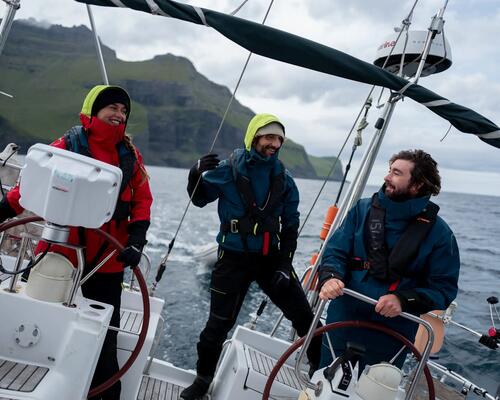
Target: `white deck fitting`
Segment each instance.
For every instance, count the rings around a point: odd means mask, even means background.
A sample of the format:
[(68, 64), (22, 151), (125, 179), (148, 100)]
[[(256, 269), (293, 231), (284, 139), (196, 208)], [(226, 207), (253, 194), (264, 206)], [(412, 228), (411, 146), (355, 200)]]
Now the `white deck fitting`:
[(0, 388), (20, 392), (32, 392), (43, 379), (49, 370), (49, 368), (14, 362), (0, 359)]

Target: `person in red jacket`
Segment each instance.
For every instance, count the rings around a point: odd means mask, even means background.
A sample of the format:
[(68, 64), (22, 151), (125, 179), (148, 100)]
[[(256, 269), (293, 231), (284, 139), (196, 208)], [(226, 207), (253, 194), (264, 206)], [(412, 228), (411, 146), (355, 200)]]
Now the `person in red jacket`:
[[(130, 97), (124, 89), (117, 86), (99, 85), (91, 89), (84, 101), (80, 116), (81, 126), (74, 126), (62, 137), (53, 142), (52, 146), (73, 151), (121, 168), (123, 173), (120, 195), (112, 219), (99, 228), (112, 235), (125, 246), (123, 251), (112, 256), (82, 287), (83, 295), (87, 298), (113, 305), (114, 309), (110, 325), (120, 327), (120, 306), (124, 267), (138, 265), (142, 254), (142, 250), (146, 242), (146, 233), (150, 223), (150, 210), (152, 203), (152, 197), (145, 168), (140, 154), (125, 131), (130, 112)], [(85, 256), (86, 262), (84, 275), (90, 271), (114, 249), (92, 229), (70, 227), (69, 244), (85, 245)], [(103, 346), (91, 386), (94, 387), (102, 383), (119, 369), (116, 351), (117, 331), (108, 331)], [(18, 186), (6, 194), (0, 203), (0, 222), (19, 214), (24, 210), (19, 204), (20, 192)], [(93, 399), (116, 400), (120, 398), (121, 384), (118, 382), (110, 388)], [(65, 255), (75, 266), (77, 263), (75, 251), (61, 246), (51, 245), (50, 250)], [(36, 252), (43, 251), (48, 245), (41, 241)]]

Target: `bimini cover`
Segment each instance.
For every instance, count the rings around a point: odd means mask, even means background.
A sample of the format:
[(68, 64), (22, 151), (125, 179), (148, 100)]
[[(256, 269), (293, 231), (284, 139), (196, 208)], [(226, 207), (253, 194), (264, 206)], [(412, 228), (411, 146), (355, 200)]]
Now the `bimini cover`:
[(122, 172), (118, 167), (69, 151), (42, 144), (34, 144), (28, 151), (20, 177), (20, 204), (26, 209), (54, 224), (68, 226), (80, 226), (88, 228), (98, 228), (104, 223), (110, 220), (114, 212), (119, 193), (122, 176)]

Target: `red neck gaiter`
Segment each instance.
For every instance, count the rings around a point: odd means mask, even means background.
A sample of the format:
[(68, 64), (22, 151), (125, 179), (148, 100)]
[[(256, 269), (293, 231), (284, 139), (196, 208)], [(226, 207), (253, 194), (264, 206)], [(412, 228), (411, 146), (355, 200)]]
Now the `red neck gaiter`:
[(80, 118), (83, 127), (86, 131), (88, 135), (88, 142), (90, 154), (96, 159), (119, 167), (119, 155), (116, 147), (118, 143), (122, 141), (124, 137), (126, 124), (115, 125), (111, 125), (95, 117), (90, 118), (84, 114), (80, 114)]

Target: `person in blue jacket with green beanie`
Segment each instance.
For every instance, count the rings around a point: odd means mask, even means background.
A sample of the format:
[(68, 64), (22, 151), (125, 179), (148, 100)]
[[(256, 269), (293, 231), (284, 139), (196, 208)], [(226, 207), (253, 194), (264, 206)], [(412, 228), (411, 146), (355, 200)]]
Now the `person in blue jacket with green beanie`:
[[(440, 192), (441, 181), (436, 162), (424, 150), (406, 150), (392, 156), (389, 163), (389, 172), (381, 189), (370, 198), (360, 200), (349, 212), (345, 220), (329, 239), (319, 269), (320, 299), (331, 299), (327, 314), (327, 323), (349, 320), (362, 320), (382, 324), (400, 333), (413, 342), (418, 325), (399, 316), (402, 311), (418, 315), (434, 310), (445, 310), (457, 296), (460, 261), (458, 247), (453, 231), (438, 214), (439, 207), (430, 200), (431, 195), (436, 195)], [(382, 333), (371, 330), (350, 328), (331, 331), (329, 335), (336, 356), (343, 354), (349, 341), (365, 347), (365, 354), (360, 357), (360, 374), (366, 365), (393, 360), (396, 366), (401, 367), (407, 352), (398, 353), (402, 346), (399, 341)], [(343, 295), (344, 286), (378, 300), (375, 307), (349, 296)], [(322, 351), (321, 367), (332, 363), (331, 352), (325, 340)]]
[[(299, 192), (292, 177), (278, 158), (279, 151), (285, 138), (285, 128), (276, 116), (269, 114), (258, 114), (250, 121), (244, 140), (244, 149), (235, 149), (229, 158), (220, 162), (215, 154), (209, 154), (202, 157), (190, 170), (187, 189), (194, 205), (200, 207), (217, 200), (220, 225), (217, 241), (219, 245), (218, 258), (213, 270), (211, 280), (211, 301), (209, 317), (198, 343), (197, 376), (192, 384), (181, 393), (180, 397), (186, 400), (198, 399), (205, 395), (214, 376), (217, 363), (228, 333), (233, 327), (250, 284), (255, 281), (291, 322), (300, 337), (305, 335), (313, 319), (312, 311), (292, 266), (293, 257), (296, 249), (299, 224)], [(316, 369), (320, 362), (321, 338), (316, 338), (308, 349), (308, 357), (312, 369)]]

